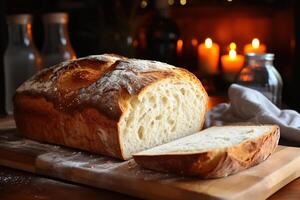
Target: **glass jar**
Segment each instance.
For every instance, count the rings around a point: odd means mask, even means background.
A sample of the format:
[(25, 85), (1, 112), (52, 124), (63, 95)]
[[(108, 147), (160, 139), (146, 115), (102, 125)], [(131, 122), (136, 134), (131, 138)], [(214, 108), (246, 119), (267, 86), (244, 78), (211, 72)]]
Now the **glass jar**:
[(27, 14), (21, 14), (19, 15), (12, 15), (7, 17), (8, 31), (8, 45), (4, 55), (4, 68), (5, 90), (5, 109), (8, 114), (13, 114), (13, 109), (12, 98), (18, 86), (34, 74), (37, 70), (41, 68), (41, 57), (34, 44), (32, 37), (32, 29), (31, 16)]
[(76, 55), (73, 49), (69, 38), (68, 29), (67, 25), (68, 25), (68, 13), (51, 13), (44, 15), (43, 19), (45, 31), (45, 39), (44, 44), (42, 50), (43, 63), (45, 67), (50, 67), (60, 62), (71, 59), (76, 59)]
[(263, 94), (272, 102), (279, 107), (281, 106), (281, 102), (282, 88), (283, 83), (280, 75), (273, 65), (274, 55), (269, 53), (265, 54), (260, 54), (250, 53), (246, 55), (246, 60), (245, 65), (239, 74), (236, 82), (241, 85), (254, 89), (261, 92)]

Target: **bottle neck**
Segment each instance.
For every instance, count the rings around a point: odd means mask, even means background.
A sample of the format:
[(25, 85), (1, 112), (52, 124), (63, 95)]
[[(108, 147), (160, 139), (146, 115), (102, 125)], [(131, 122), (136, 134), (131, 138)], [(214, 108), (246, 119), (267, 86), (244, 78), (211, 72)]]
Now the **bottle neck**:
[(67, 24), (59, 23), (46, 23), (45, 26), (45, 41), (44, 48), (51, 48), (49, 49), (60, 47), (58, 46), (63, 46), (65, 47), (69, 45), (70, 45), (69, 37), (68, 33)]
[(8, 25), (9, 41), (8, 45), (11, 46), (30, 46), (32, 43), (32, 35), (31, 24), (10, 24)]
[(273, 60), (256, 59), (250, 59), (252, 58), (248, 59), (247, 58), (246, 65), (247, 66), (258, 66), (256, 67), (263, 66), (273, 66)]

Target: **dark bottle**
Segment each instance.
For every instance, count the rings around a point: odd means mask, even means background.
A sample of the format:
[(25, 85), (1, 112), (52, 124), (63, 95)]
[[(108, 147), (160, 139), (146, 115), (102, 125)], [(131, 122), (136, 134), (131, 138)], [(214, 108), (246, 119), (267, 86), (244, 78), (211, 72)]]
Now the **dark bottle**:
[(177, 64), (177, 60), (176, 49), (177, 41), (179, 38), (179, 31), (177, 26), (175, 22), (170, 18), (169, 13), (168, 7), (169, 7), (167, 0), (163, 0), (159, 1), (156, 1), (156, 12), (152, 22), (149, 27), (147, 33), (147, 54), (150, 59), (157, 60), (165, 62), (172, 64)]
[(45, 30), (45, 39), (44, 44), (42, 50), (43, 63), (45, 67), (49, 67), (63, 61), (72, 59), (76, 59), (76, 55), (71, 45), (68, 32), (68, 14), (64, 13), (51, 13), (45, 15), (43, 19)]

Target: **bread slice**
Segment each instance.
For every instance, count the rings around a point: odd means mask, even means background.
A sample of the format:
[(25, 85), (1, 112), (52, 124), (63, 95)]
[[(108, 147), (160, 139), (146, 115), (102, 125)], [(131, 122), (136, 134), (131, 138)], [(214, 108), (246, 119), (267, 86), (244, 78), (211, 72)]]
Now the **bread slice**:
[(138, 153), (133, 156), (135, 161), (143, 167), (159, 171), (166, 172), (176, 173), (184, 175), (192, 175), (204, 178), (213, 178), (224, 177), (238, 172), (258, 164), (268, 158), (274, 151), (278, 144), (280, 134), (279, 127), (275, 125), (262, 125), (260, 126), (234, 126), (212, 127), (197, 133), (151, 149)]

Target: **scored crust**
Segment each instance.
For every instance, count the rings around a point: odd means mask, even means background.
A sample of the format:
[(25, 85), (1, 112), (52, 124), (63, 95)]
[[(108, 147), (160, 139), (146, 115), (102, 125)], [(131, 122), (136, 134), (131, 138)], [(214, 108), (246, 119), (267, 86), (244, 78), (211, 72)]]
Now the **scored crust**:
[(269, 133), (263, 135), (253, 140), (247, 140), (244, 142), (234, 146), (222, 149), (217, 149), (199, 153), (180, 153), (182, 152), (160, 155), (153, 155), (149, 154), (145, 155), (141, 153), (133, 156), (135, 161), (142, 166), (149, 169), (165, 172), (174, 173), (190, 176), (197, 176), (203, 178), (218, 178), (230, 175), (256, 165), (268, 158), (275, 150), (278, 144), (280, 133), (278, 126), (274, 125)]
[[(123, 159), (129, 159), (123, 155), (121, 147), (119, 124), (121, 118), (127, 109), (127, 103), (132, 96), (137, 96), (143, 93), (152, 85), (164, 80), (169, 79), (187, 80), (200, 87), (204, 97), (203, 102), (207, 108), (207, 95), (200, 81), (192, 74), (186, 70), (169, 65), (161, 62), (131, 59), (113, 55), (103, 54), (105, 55), (91, 56), (71, 61), (64, 62), (50, 68), (41, 71), (20, 86), (17, 90), (14, 100), (14, 116), (17, 127), (23, 135), (29, 138), (41, 141), (68, 146)], [(199, 120), (204, 118), (204, 112), (203, 116), (199, 116)]]

